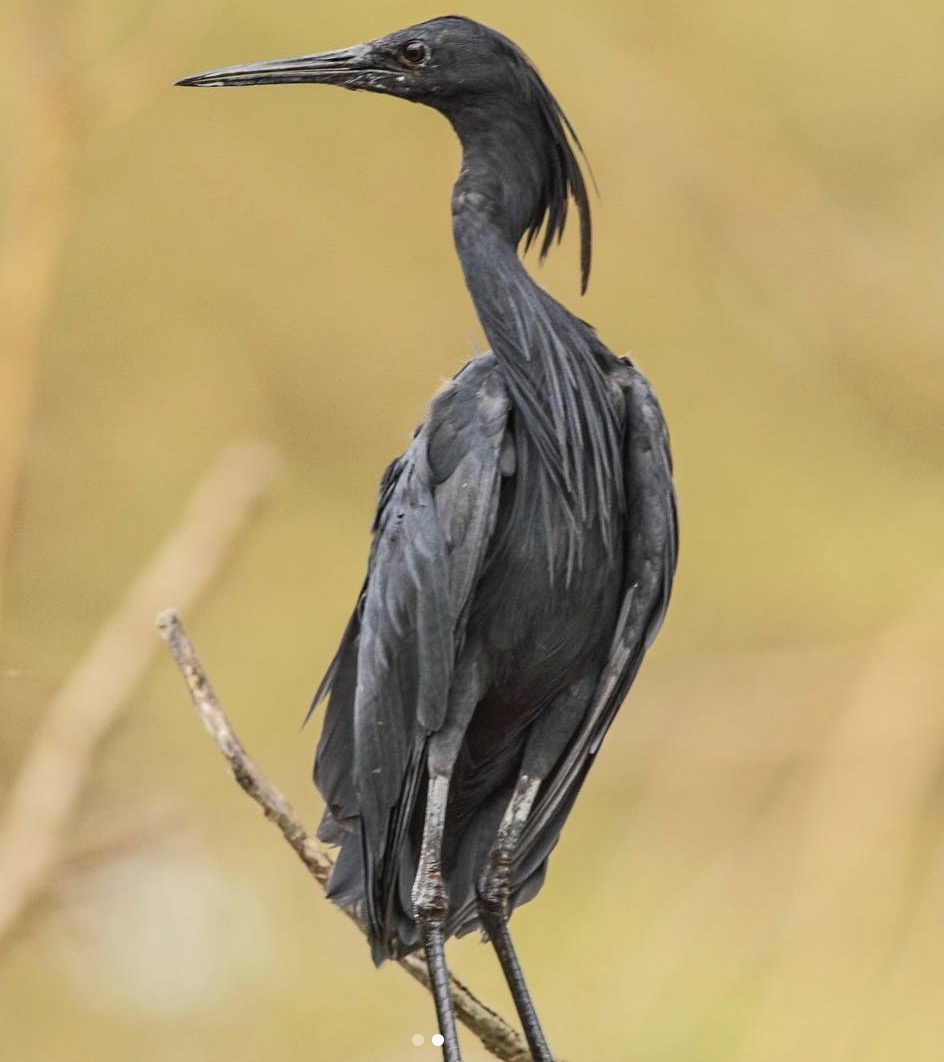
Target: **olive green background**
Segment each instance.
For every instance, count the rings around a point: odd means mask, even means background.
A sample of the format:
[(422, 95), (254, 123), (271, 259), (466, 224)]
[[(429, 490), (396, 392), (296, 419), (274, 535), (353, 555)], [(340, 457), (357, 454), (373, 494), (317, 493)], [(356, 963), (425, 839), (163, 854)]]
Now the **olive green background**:
[[(564, 832), (541, 897), (514, 917), (519, 946), (553, 1049), (572, 1062), (938, 1062), (944, 977), (944, 423), (944, 65), (944, 9), (937, 0), (824, 2), (547, 0), (539, 4), (468, 3), (463, 11), (506, 32), (533, 57), (578, 130), (596, 176), (594, 271), (581, 300), (574, 233), (539, 271), (539, 280), (651, 376), (672, 427), (682, 522), (681, 559), (671, 613)], [(319, 722), (298, 728), (360, 584), (376, 487), (383, 465), (404, 446), (432, 391), (483, 342), (451, 245), (448, 192), (460, 157), (452, 131), (435, 112), (377, 96), (306, 86), (230, 91), (172, 89), (174, 78), (214, 66), (338, 47), (443, 12), (424, 3), (19, 1), (0, 14), (4, 83), (0, 122), (0, 339), (0, 488), (15, 499), (0, 528), (4, 588), (0, 702), (0, 799), (7, 790), (47, 704), (142, 566), (176, 522), (192, 488), (228, 440), (260, 437), (283, 454), (281, 481), (220, 578), (186, 618), (226, 707), (250, 751), (313, 825), (321, 809), (307, 778)], [(373, 970), (366, 945), (311, 885), (292, 854), (234, 787), (192, 713), (179, 678), (159, 651), (120, 728), (103, 749), (69, 841), (102, 857), (66, 861), (0, 958), (0, 1054), (6, 1062), (434, 1061), (432, 1002), (395, 967)], [(454, 971), (507, 1013), (511, 1009), (490, 950), (469, 938), (448, 947)], [(463, 1033), (469, 1061), (486, 1055)]]

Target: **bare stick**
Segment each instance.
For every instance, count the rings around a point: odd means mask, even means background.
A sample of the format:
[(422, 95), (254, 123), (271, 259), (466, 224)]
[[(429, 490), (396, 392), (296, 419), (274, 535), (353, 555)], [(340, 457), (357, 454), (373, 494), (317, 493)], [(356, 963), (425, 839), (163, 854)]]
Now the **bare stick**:
[[(314, 878), (324, 889), (332, 866), (332, 858), (307, 831), (292, 807), (265, 776), (244, 750), (221, 707), (208, 678), (175, 611), (167, 610), (158, 617), (157, 624), (189, 689), (194, 704), (206, 728), (227, 760), (236, 780), (246, 793), (259, 804), (267, 818), (275, 824)], [(498, 1014), (479, 1000), (468, 988), (452, 977), (451, 990), (457, 1016), (480, 1040), (492, 1055), (507, 1062), (529, 1062), (531, 1057), (523, 1038)], [(419, 951), (397, 961), (409, 974), (428, 989), (429, 980), (425, 956)], [(364, 931), (355, 913), (346, 908), (345, 913)]]
[(0, 827), (0, 946), (29, 904), (46, 885), (60, 855), (65, 830), (79, 800), (99, 745), (116, 721), (154, 652), (152, 618), (168, 592), (191, 603), (216, 573), (254, 505), (272, 481), (276, 462), (270, 448), (256, 442), (230, 445), (199, 484), (179, 525), (168, 537), (100, 631), (90, 649), (52, 701), (11, 790)]

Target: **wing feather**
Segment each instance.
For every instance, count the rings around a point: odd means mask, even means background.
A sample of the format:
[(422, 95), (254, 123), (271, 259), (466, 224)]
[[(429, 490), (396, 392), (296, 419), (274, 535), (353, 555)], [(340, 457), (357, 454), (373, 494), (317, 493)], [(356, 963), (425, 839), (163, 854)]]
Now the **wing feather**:
[(607, 730), (632, 685), (646, 652), (657, 634), (665, 616), (677, 560), (678, 534), (676, 500), (672, 479), (672, 462), (667, 429), (657, 400), (645, 377), (624, 358), (618, 371), (625, 399), (624, 480), (627, 512), (624, 536), (624, 596), (610, 652), (586, 717), (554, 773), (546, 780), (523, 834), (513, 877), (513, 889), (523, 889), (540, 869), (556, 841), (562, 825)]
[[(508, 399), (493, 357), (484, 355), (467, 365), (436, 398), (407, 452), (389, 467), (381, 486), (366, 584), (360, 602), (320, 692), (330, 691), (329, 707), (316, 761), (316, 780), (334, 818), (347, 816), (350, 832), (358, 834), (363, 869), (365, 918), (377, 960), (396, 949), (395, 933), (399, 922), (401, 862), (414, 859), (409, 827), (422, 787), (427, 736), (443, 726), (457, 651), (463, 640), (469, 602), (493, 533), (498, 501), (502, 444), (507, 422)], [(356, 681), (348, 681), (352, 658)]]

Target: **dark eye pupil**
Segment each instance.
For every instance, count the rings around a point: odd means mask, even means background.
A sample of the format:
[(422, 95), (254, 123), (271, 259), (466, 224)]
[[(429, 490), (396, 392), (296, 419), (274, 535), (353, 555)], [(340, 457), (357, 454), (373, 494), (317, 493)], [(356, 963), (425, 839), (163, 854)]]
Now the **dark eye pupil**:
[(403, 49), (403, 56), (408, 62), (416, 64), (421, 62), (427, 57), (427, 48), (421, 41), (413, 41), (406, 44)]

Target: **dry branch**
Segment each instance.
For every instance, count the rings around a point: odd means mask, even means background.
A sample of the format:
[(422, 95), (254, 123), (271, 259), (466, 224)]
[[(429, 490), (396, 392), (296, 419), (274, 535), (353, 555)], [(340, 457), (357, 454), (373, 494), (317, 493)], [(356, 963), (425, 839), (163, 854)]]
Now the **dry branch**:
[[(157, 624), (187, 685), (196, 708), (207, 730), (227, 760), (236, 780), (243, 789), (262, 809), (267, 819), (273, 822), (321, 887), (325, 887), (332, 864), (331, 856), (309, 834), (292, 807), (271, 783), (244, 750), (221, 707), (208, 678), (175, 611), (167, 610), (158, 617)], [(483, 1003), (459, 981), (452, 977), (451, 990), (457, 1016), (480, 1040), (492, 1055), (506, 1062), (529, 1062), (531, 1057), (523, 1038), (499, 1015)], [(429, 978), (424, 954), (420, 951), (399, 960), (399, 964), (417, 981), (429, 989)], [(346, 909), (345, 913), (362, 929), (355, 915)]]
[(271, 449), (256, 442), (230, 445), (198, 485), (181, 520), (100, 631), (90, 649), (52, 701), (11, 790), (0, 827), (0, 947), (31, 901), (45, 888), (59, 860), (67, 826), (75, 810), (101, 742), (113, 726), (154, 653), (152, 618), (167, 592), (191, 603), (216, 573), (243, 526), (251, 509), (271, 483), (276, 463)]

